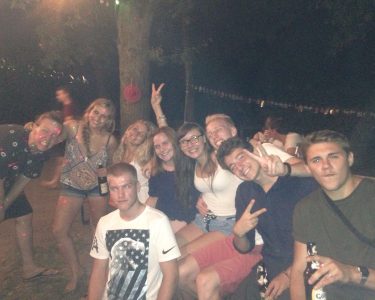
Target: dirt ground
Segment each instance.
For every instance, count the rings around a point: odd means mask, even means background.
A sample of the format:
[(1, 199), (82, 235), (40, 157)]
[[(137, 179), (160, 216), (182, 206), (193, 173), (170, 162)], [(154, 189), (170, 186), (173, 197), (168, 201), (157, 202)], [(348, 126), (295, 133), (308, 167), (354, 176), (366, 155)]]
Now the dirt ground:
[(61, 270), (60, 274), (54, 277), (41, 278), (30, 282), (23, 282), (22, 277), (21, 258), (16, 243), (14, 220), (8, 220), (0, 224), (0, 300), (37, 300), (80, 299), (86, 294), (88, 277), (90, 272), (90, 259), (88, 254), (91, 246), (91, 233), (90, 226), (82, 224), (80, 214), (77, 217), (72, 227), (71, 233), (82, 264), (85, 270), (85, 274), (79, 283), (77, 290), (72, 293), (64, 295), (63, 291), (67, 282), (66, 271), (63, 260), (58, 251), (51, 231), (51, 227), (56, 203), (59, 192), (58, 189), (49, 189), (45, 188), (40, 185), (40, 180), (44, 178), (50, 178), (53, 167), (50, 162), (47, 162), (41, 178), (31, 181), (27, 187), (26, 192), (32, 205), (34, 212), (33, 224), (34, 232), (34, 247), (35, 261), (42, 266), (51, 267)]

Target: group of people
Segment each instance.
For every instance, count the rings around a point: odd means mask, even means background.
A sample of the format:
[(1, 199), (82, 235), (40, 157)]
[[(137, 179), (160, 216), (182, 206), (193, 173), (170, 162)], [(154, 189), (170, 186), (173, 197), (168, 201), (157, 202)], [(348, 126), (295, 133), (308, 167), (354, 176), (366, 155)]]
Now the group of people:
[[(306, 299), (305, 285), (313, 285), (315, 289), (324, 288), (327, 299), (375, 299), (375, 221), (372, 212), (375, 207), (375, 184), (372, 180), (353, 175), (350, 170), (354, 157), (347, 138), (338, 132), (327, 130), (317, 131), (303, 138), (296, 133), (278, 132), (279, 120), (267, 120), (264, 130), (256, 134), (248, 143), (237, 137), (237, 129), (231, 118), (224, 114), (207, 115), (204, 128), (197, 123), (187, 122), (176, 130), (169, 127), (161, 106), (163, 84), (158, 87), (152, 86), (151, 102), (157, 124), (142, 120), (136, 121), (126, 129), (118, 145), (113, 135), (115, 112), (112, 102), (107, 99), (96, 99), (86, 110), (81, 119), (73, 118), (63, 123), (56, 112), (42, 114), (32, 126), (0, 125), (1, 176), (0, 197), (0, 218), (16, 218), (17, 236), (24, 264), (24, 279), (55, 275), (57, 270), (36, 266), (32, 258), (31, 207), (22, 192), (28, 180), (39, 175), (44, 157), (43, 153), (57, 143), (66, 140), (65, 155), (60, 177), (61, 186), (53, 226), (54, 237), (70, 271), (66, 292), (74, 291), (83, 272), (69, 234), (71, 225), (85, 199), (89, 202), (92, 228), (95, 232), (90, 254), (94, 258), (88, 289), (88, 299), (257, 299), (261, 299), (256, 269), (261, 263), (267, 270), (268, 283), (264, 296), (268, 299)], [(97, 180), (98, 166), (106, 167), (110, 197), (100, 195)], [(313, 261), (321, 267), (305, 282), (304, 271), (308, 262)], [(314, 242), (319, 255), (307, 257), (307, 242)]]

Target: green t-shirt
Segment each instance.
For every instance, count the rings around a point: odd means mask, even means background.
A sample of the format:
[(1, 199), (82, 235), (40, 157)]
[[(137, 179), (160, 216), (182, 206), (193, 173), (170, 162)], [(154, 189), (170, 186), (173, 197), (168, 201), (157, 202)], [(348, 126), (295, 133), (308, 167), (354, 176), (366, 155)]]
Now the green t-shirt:
[[(310, 241), (316, 243), (318, 255), (330, 257), (342, 263), (357, 266), (364, 266), (375, 269), (375, 248), (365, 244), (356, 237), (336, 215), (332, 209), (326, 201), (323, 191), (319, 189), (297, 204), (294, 212), (293, 225), (293, 234), (295, 240), (303, 243)], [(375, 181), (364, 179), (352, 193), (351, 195), (344, 199), (340, 200), (334, 202), (341, 211), (358, 231), (371, 240), (375, 240)], [(325, 288), (328, 300), (347, 300), (345, 299), (371, 300), (375, 300), (375, 291), (366, 289), (357, 285), (336, 283), (326, 287)]]

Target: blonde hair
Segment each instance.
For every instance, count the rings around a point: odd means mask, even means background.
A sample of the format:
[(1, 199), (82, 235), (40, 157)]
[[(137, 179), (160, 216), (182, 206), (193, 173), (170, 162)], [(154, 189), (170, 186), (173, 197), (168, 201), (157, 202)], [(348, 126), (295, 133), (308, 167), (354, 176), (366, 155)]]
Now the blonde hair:
[(205, 124), (206, 126), (211, 122), (215, 120), (222, 120), (228, 124), (230, 126), (236, 127), (231, 117), (225, 114), (213, 114), (211, 115), (206, 116), (205, 120)]
[(127, 133), (134, 125), (139, 124), (143, 124), (146, 128), (146, 136), (144, 142), (138, 146), (136, 151), (134, 154), (134, 160), (142, 166), (146, 164), (152, 157), (152, 141), (151, 137), (156, 128), (156, 126), (151, 122), (143, 120), (137, 120), (128, 126), (123, 135), (120, 143), (117, 149), (114, 154), (113, 159), (114, 162), (122, 162), (125, 155), (127, 151), (127, 142), (126, 144)]
[(109, 113), (108, 119), (106, 122), (105, 126), (105, 130), (110, 133), (113, 133), (115, 129), (115, 108), (113, 103), (111, 100), (104, 98), (98, 98), (91, 103), (85, 111), (83, 116), (83, 120), (86, 125), (88, 125), (88, 116), (93, 109), (97, 106), (99, 106), (107, 109)]

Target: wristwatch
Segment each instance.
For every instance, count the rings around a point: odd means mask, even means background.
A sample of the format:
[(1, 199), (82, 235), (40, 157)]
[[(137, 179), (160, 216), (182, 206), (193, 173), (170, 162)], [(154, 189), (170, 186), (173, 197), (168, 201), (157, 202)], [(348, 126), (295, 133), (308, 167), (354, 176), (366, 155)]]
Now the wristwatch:
[(369, 271), (367, 267), (362, 266), (358, 266), (357, 269), (361, 274), (361, 276), (360, 285), (364, 285), (365, 284), (367, 280), (369, 275)]

